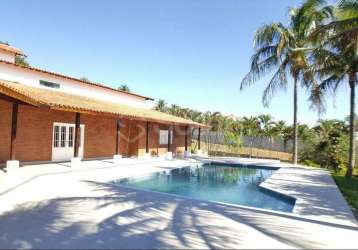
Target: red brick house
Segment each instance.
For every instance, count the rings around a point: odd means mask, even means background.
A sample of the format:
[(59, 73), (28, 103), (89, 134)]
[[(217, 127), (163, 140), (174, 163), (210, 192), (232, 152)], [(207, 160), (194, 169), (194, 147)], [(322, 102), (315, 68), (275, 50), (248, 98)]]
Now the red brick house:
[(136, 94), (122, 91), (97, 83), (91, 82), (36, 68), (20, 66), (15, 63), (15, 57), (23, 54), (21, 50), (0, 44), (0, 164), (11, 166), (29, 162), (53, 162), (86, 159), (119, 157), (119, 155), (145, 157), (171, 154), (178, 155), (185, 154), (188, 150), (191, 140), (189, 131), (193, 128), (202, 128), (202, 124), (149, 109), (147, 102), (154, 99)]

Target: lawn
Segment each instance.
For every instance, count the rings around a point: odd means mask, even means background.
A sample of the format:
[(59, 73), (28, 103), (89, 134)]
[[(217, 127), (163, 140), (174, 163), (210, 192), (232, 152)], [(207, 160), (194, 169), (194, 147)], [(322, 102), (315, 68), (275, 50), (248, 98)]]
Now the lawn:
[(332, 175), (337, 185), (345, 198), (352, 208), (353, 212), (358, 220), (358, 169), (355, 170), (355, 175), (352, 179), (348, 179), (344, 177), (344, 172), (340, 172), (338, 173), (332, 172)]

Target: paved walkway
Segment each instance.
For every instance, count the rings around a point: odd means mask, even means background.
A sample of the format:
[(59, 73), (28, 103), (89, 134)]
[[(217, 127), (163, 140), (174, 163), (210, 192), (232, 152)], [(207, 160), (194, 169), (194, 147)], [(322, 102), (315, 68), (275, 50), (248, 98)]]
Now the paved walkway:
[[(176, 160), (172, 161), (154, 160), (150, 161), (124, 160), (122, 166), (114, 166), (110, 160), (85, 162), (86, 168), (71, 170), (66, 164), (58, 166), (51, 165), (31, 166), (21, 169), (21, 176), (12, 188), (4, 174), (0, 175), (0, 226), (0, 248), (85, 248), (89, 249), (108, 248), (323, 248), (357, 248), (358, 228), (348, 211), (344, 200), (338, 199), (334, 202), (323, 203), (326, 209), (319, 208), (318, 204), (330, 197), (328, 193), (336, 193), (336, 198), (340, 196), (326, 172), (302, 168), (296, 168), (275, 162), (229, 159), (220, 158), (221, 161), (245, 162), (245, 164), (259, 164), (283, 167), (264, 183), (267, 187), (284, 192), (297, 198), (298, 206), (292, 214), (274, 212), (239, 206), (235, 206), (192, 200), (154, 192), (140, 191), (112, 185), (107, 182), (113, 179), (161, 171), (197, 163), (193, 161)], [(309, 201), (318, 208), (304, 210), (305, 205), (299, 199)], [(319, 186), (320, 192), (308, 191)], [(31, 169), (42, 175), (33, 176)]]

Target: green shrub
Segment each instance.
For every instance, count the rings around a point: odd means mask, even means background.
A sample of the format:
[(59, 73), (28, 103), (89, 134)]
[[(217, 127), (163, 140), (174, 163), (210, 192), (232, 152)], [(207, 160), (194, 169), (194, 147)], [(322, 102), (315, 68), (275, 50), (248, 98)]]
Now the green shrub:
[(318, 168), (322, 167), (317, 163), (311, 160), (310, 160), (307, 159), (299, 162), (303, 165), (304, 165), (317, 168)]

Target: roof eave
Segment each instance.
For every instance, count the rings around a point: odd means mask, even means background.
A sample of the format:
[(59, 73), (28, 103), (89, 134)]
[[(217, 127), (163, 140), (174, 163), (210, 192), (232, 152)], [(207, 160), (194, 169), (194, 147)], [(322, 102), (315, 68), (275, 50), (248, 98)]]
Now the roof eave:
[[(31, 66), (25, 66), (3, 60), (0, 60), (0, 63), (3, 63), (21, 68), (35, 71), (60, 77), (67, 79), (76, 81), (90, 85), (98, 87), (103, 88), (122, 93), (129, 95), (134, 96), (148, 100), (154, 101), (154, 99), (153, 98), (137, 94), (116, 89), (102, 84), (83, 80), (70, 76), (68, 76), (61, 74), (37, 68), (35, 68)], [(20, 55), (27, 56), (24, 54), (18, 54)]]
[[(144, 116), (133, 116), (126, 114), (122, 114), (114, 112), (106, 111), (102, 112), (89, 109), (71, 106), (68, 105), (42, 101), (35, 98), (31, 95), (22, 91), (11, 85), (12, 84), (16, 84), (23, 85), (16, 82), (7, 82), (6, 84), (4, 80), (0, 80), (0, 93), (28, 104), (41, 108), (45, 108), (62, 111), (83, 113), (87, 114), (107, 116), (116, 117), (122, 117), (126, 119), (155, 122), (170, 125), (177, 125), (184, 126), (184, 125), (196, 127), (207, 127), (206, 125), (202, 124), (189, 120), (178, 117), (172, 116), (179, 119), (175, 121), (170, 117), (165, 117), (161, 118)], [(168, 116), (168, 114), (164, 113), (162, 115)], [(29, 88), (33, 88), (35, 87), (26, 86)], [(50, 90), (45, 90), (48, 91), (57, 92)], [(69, 96), (70, 94), (65, 93)]]

